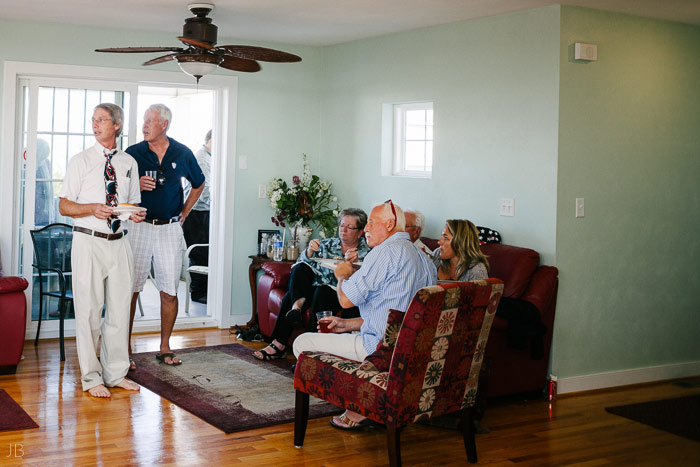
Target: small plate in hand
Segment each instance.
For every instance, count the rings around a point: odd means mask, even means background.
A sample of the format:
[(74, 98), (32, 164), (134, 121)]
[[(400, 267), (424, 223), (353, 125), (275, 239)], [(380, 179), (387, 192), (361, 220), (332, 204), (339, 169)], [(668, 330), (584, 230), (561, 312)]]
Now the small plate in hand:
[(124, 214), (128, 213), (131, 214), (143, 211), (147, 211), (145, 207), (129, 205), (119, 205), (115, 207), (112, 207), (113, 212), (117, 214)]

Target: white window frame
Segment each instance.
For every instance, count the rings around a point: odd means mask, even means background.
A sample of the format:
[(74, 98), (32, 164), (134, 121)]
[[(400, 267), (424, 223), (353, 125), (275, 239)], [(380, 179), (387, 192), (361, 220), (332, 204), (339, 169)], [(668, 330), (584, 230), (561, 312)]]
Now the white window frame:
[[(432, 162), (425, 170), (407, 170), (405, 160), (407, 138), (406, 133), (406, 112), (416, 110), (433, 111), (433, 101), (421, 101), (419, 102), (411, 102), (384, 104), (383, 109), (382, 136), (382, 175), (388, 175), (398, 177), (423, 178), (432, 178)], [(427, 135), (423, 141), (432, 143), (434, 138), (428, 139)]]
[[(0, 153), (0, 211), (4, 218), (13, 221), (0, 223), (0, 250), (2, 254), (2, 266), (6, 274), (17, 273), (19, 260), (16, 250), (17, 240), (18, 205), (17, 190), (19, 163), (15, 155), (19, 154), (21, 143), (17, 118), (18, 107), (22, 102), (17, 100), (21, 79), (41, 77), (64, 79), (83, 79), (87, 86), (96, 80), (131, 83), (153, 86), (163, 85), (196, 86), (192, 78), (180, 72), (170, 72), (25, 62), (4, 61), (2, 105), (2, 125)], [(236, 160), (235, 150), (237, 110), (237, 93), (238, 77), (210, 75), (198, 86), (209, 88), (215, 91), (213, 154), (218, 154), (212, 161), (213, 185), (218, 188), (212, 195), (210, 230), (212, 242), (219, 247), (210, 253), (210, 286), (209, 305), (213, 313), (211, 318), (178, 319), (176, 329), (216, 326), (223, 329), (230, 327), (233, 260), (233, 235), (224, 233), (224, 226), (233, 225), (235, 165), (226, 162)], [(36, 333), (36, 325), (28, 312), (27, 332)], [(130, 119), (130, 135), (136, 135), (135, 127), (137, 119), (133, 115)], [(58, 336), (57, 322), (47, 321), (44, 326), (55, 325)], [(31, 303), (30, 289), (24, 292)], [(66, 333), (74, 331), (67, 326)], [(159, 326), (153, 326), (153, 330), (159, 330)], [(135, 104), (130, 109), (135, 113)]]

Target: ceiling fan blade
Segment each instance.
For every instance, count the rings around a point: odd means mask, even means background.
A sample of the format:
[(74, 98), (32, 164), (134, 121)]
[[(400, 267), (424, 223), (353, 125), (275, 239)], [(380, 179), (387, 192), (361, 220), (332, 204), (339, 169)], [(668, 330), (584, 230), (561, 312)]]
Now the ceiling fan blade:
[(299, 56), (281, 51), (262, 47), (239, 45), (226, 45), (217, 47), (217, 49), (225, 49), (227, 53), (236, 57), (253, 60), (258, 60), (270, 62), (298, 62), (302, 60)]
[(142, 53), (163, 52), (167, 51), (176, 52), (183, 52), (184, 49), (177, 47), (124, 47), (122, 48), (111, 48), (95, 49), (96, 52), (102, 52), (125, 53)]
[(224, 56), (222, 61), (219, 65), (220, 67), (236, 71), (249, 72), (258, 72), (261, 68), (260, 64), (253, 60), (228, 56)]
[(175, 53), (172, 53), (174, 54), (170, 54), (155, 58), (151, 60), (145, 62), (141, 65), (146, 66), (161, 63), (172, 60), (179, 54)]
[(213, 50), (214, 46), (204, 42), (189, 38), (183, 37), (178, 37), (178, 41), (179, 40), (186, 44), (208, 50)]

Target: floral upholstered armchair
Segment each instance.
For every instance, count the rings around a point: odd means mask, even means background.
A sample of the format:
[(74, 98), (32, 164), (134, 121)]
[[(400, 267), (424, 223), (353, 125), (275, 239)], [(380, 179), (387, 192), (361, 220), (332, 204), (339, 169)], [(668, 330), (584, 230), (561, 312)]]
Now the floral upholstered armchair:
[(424, 288), (416, 293), (406, 313), (390, 310), (386, 331), (382, 342), (377, 346), (377, 350), (360, 363), (327, 353), (305, 352), (300, 355), (295, 369), (294, 386), (296, 390), (295, 446), (303, 445), (308, 416), (309, 394), (347, 409), (357, 412), (370, 419), (386, 425), (389, 457), (391, 466), (400, 465), (400, 432), (403, 427), (414, 422), (456, 412), (461, 415), (467, 459), (472, 463), (477, 461), (474, 433), (473, 413), (480, 370), (493, 318), (503, 290), (503, 283), (496, 278), (481, 281), (448, 283)]

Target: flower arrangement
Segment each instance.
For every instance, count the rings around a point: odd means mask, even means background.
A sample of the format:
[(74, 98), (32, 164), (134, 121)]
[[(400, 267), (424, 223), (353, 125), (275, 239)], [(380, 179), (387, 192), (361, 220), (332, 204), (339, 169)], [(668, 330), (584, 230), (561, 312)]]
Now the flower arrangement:
[(301, 177), (295, 175), (292, 179), (292, 184), (288, 186), (285, 181), (279, 178), (272, 179), (269, 183), (267, 195), (270, 201), (270, 205), (276, 214), (270, 218), (274, 224), (281, 227), (296, 225), (310, 228), (312, 223), (317, 227), (321, 236), (326, 237), (335, 236), (337, 225), (337, 217), (339, 213), (339, 207), (337, 203), (337, 197), (332, 194), (331, 184), (322, 180), (316, 175), (311, 175), (308, 162), (305, 154), (303, 154), (303, 172)]

